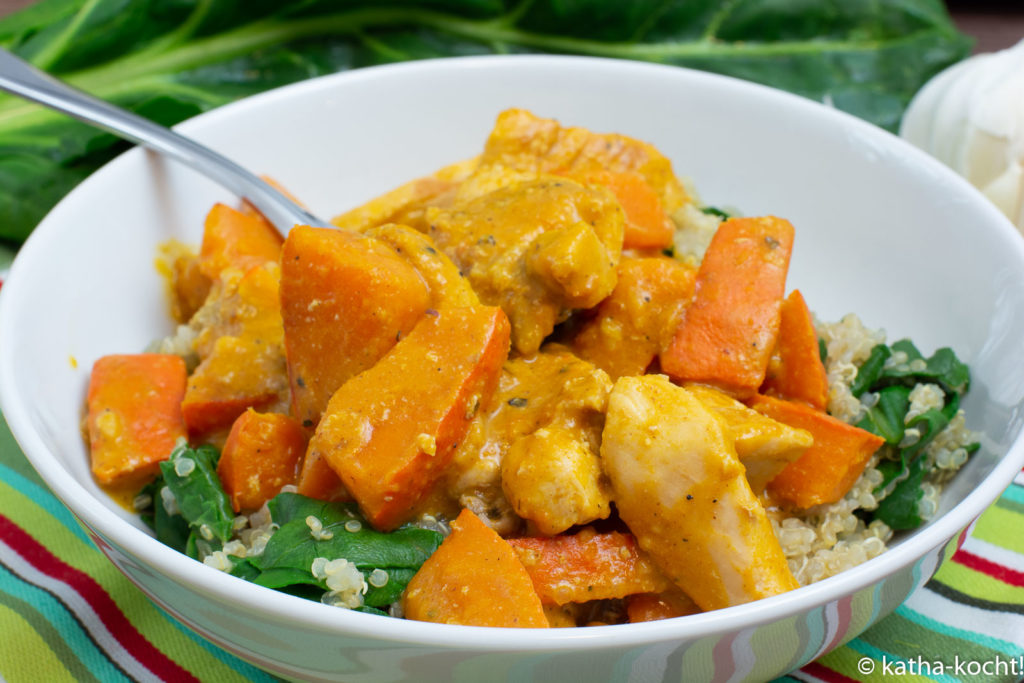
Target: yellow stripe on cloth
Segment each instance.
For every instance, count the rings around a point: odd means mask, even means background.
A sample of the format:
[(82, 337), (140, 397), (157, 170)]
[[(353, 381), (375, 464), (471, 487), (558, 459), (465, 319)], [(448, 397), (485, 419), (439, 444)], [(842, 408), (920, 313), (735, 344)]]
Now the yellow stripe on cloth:
[(76, 679), (32, 626), (18, 613), (4, 605), (0, 605), (0, 631), (4, 640), (3, 648), (4, 652), (0, 659), (0, 677), (9, 683), (34, 683), (41, 680), (50, 683), (70, 682), (75, 683)]
[(1021, 533), (1021, 526), (1024, 516), (1004, 507), (999, 506), (998, 502), (986, 510), (980, 517), (973, 531), (973, 535), (988, 542), (1019, 554), (1024, 554), (1024, 533)]

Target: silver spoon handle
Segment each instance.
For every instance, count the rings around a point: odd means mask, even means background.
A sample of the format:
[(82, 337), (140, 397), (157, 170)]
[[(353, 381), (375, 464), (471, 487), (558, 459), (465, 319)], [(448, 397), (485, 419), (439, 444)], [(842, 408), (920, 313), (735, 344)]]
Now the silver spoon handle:
[(54, 78), (6, 50), (0, 49), (0, 89), (66, 114), (175, 159), (208, 177), (235, 194), (248, 200), (272, 223), (284, 233), (297, 224), (327, 226), (325, 222), (302, 208), (275, 188), (229, 159), (194, 141), (158, 124), (88, 94)]

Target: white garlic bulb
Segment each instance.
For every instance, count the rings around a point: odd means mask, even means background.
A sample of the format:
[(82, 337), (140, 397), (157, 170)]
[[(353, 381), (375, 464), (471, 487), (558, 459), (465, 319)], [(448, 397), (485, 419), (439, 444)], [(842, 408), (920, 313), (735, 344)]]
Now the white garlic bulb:
[(996, 53), (976, 55), (943, 71), (928, 82), (913, 99), (903, 118), (900, 135), (951, 167), (985, 194), (1020, 230), (1024, 233), (1024, 40), (1015, 46)]

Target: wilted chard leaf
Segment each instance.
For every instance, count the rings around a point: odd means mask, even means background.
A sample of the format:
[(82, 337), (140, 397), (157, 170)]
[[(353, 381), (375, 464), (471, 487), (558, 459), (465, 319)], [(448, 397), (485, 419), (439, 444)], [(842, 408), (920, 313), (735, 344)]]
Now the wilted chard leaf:
[[(829, 103), (892, 130), (911, 96), (935, 72), (967, 55), (969, 42), (952, 24), (940, 0), (810, 0), (798, 3), (781, 0), (491, 0), (310, 0), (291, 3), (248, 0), (44, 0), (0, 21), (0, 44), (84, 89), (169, 125), (237, 98), (310, 77), (363, 66), (434, 57), (497, 53), (554, 52), (640, 60), (697, 68), (756, 81)], [(9, 97), (0, 96), (0, 238), (22, 241), (50, 207), (85, 176), (126, 146), (110, 136)]]

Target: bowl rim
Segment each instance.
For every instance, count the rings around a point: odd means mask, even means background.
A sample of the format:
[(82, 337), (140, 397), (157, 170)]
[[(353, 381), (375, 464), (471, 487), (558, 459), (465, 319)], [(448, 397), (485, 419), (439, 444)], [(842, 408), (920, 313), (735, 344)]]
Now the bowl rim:
[[(438, 624), (380, 617), (322, 605), (240, 580), (188, 558), (118, 517), (104, 505), (88, 505), (94, 496), (69, 474), (48, 450), (18, 398), (14, 358), (9, 352), (15, 332), (7, 325), (0, 325), (0, 407), (17, 442), (42, 478), (73, 514), (108, 542), (157, 567), (171, 579), (209, 597), (241, 604), (258, 597), (259, 611), (267, 617), (340, 634), (458, 650), (516, 652), (639, 646), (656, 642), (717, 635), (790, 617), (848, 597), (915, 563), (931, 551), (942, 546), (972, 523), (1004, 491), (1024, 465), (1024, 436), (1019, 436), (979, 484), (950, 510), (881, 555), (840, 574), (793, 591), (750, 603), (686, 617), (653, 622), (534, 632), (530, 629), (500, 629), (501, 639), (494, 639), (495, 628)], [(846, 129), (886, 147), (897, 146), (902, 157), (926, 166), (928, 172), (961, 187), (962, 194), (1001, 236), (1024, 264), (1024, 245), (1014, 227), (981, 194), (947, 167), (898, 137), (853, 116), (790, 93), (730, 77), (673, 66), (594, 57), (550, 55), (491, 55), (434, 59), (356, 69), (295, 83), (239, 100), (193, 118), (174, 127), (185, 134), (200, 134), (205, 127), (294, 94), (329, 91), (374, 78), (428, 77), (431, 72), (472, 69), (600, 69), (602, 76), (659, 73), (667, 80), (730, 91), (751, 90), (756, 96), (813, 116), (833, 120), (837, 130)], [(73, 196), (89, 192), (96, 179), (147, 153), (135, 147), (116, 158), (81, 183), (47, 215), (23, 245), (0, 292), (0, 321), (11, 318), (30, 296), (22, 291), (20, 273), (32, 267), (51, 239), (51, 215)]]

